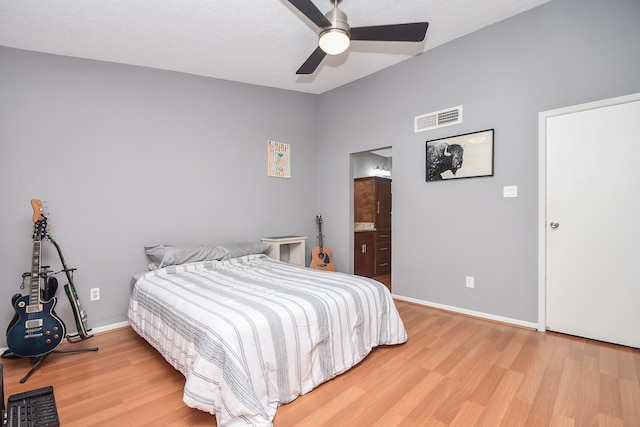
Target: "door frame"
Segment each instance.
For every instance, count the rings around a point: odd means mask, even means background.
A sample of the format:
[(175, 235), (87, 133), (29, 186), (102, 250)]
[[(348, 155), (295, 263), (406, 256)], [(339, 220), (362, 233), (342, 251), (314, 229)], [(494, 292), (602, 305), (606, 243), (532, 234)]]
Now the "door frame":
[(640, 101), (640, 93), (628, 95), (602, 100), (541, 112), (539, 114), (538, 134), (539, 138), (538, 161), (538, 193), (539, 197), (538, 210), (538, 331), (547, 331), (546, 318), (546, 244), (547, 220), (546, 216), (547, 204), (546, 148), (547, 140), (547, 129), (546, 125), (547, 119), (557, 116), (632, 102)]
[[(376, 154), (375, 151), (388, 150), (393, 150), (393, 144), (381, 147), (368, 149), (349, 153), (349, 204), (350, 208), (349, 215), (350, 220), (349, 239), (349, 246), (350, 250), (349, 261), (349, 271), (353, 274), (355, 265), (354, 264), (355, 237), (354, 234), (355, 213), (354, 204), (354, 180), (356, 177), (355, 169), (356, 157), (365, 153), (370, 154)], [(392, 154), (388, 158), (393, 158)], [(357, 176), (361, 178), (365, 176)], [(392, 235), (392, 241), (393, 239), (393, 233)]]

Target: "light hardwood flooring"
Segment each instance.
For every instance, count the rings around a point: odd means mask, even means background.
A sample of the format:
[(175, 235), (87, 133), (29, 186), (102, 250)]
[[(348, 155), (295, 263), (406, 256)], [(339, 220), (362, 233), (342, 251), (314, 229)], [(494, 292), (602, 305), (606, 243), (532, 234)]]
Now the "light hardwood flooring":
[(391, 274), (385, 274), (387, 275), (383, 275), (374, 277), (374, 279), (382, 283), (391, 291), (392, 291), (391, 280)]
[[(274, 423), (275, 427), (312, 426), (385, 426), (640, 426), (640, 350), (548, 332), (544, 333), (397, 301), (397, 305), (409, 334), (409, 342), (398, 346), (377, 348), (359, 365), (278, 410)], [(61, 349), (98, 346), (98, 352), (74, 354), (51, 354), (26, 383), (18, 384), (31, 366), (28, 359), (4, 360), (6, 395), (51, 384), (54, 388), (62, 427), (113, 426), (215, 426), (215, 416), (185, 406), (182, 401), (183, 377), (128, 327), (100, 334), (79, 344), (62, 344)]]

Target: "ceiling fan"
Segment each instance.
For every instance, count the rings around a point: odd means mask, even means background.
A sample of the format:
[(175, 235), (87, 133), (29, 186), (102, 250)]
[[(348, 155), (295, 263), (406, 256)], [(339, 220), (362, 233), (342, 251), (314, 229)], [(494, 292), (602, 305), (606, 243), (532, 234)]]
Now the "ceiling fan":
[(429, 23), (426, 22), (360, 27), (351, 28), (348, 24), (346, 14), (337, 7), (341, 0), (330, 0), (334, 5), (333, 9), (324, 14), (309, 0), (287, 0), (296, 8), (320, 28), (319, 39), (319, 45), (309, 57), (296, 72), (296, 74), (312, 74), (327, 54), (334, 55), (342, 53), (349, 47), (350, 41), (392, 41), (419, 42), (424, 40)]

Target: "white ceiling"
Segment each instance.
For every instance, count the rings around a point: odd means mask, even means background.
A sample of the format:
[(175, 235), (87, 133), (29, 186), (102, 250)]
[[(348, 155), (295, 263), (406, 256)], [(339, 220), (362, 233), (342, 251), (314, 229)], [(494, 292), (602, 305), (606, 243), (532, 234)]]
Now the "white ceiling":
[[(317, 27), (285, 0), (0, 0), (0, 45), (10, 47), (69, 56), (143, 66), (303, 92), (321, 93), (358, 79), (454, 39), (549, 1), (544, 0), (344, 0), (339, 7), (347, 14), (350, 27), (426, 21), (430, 23), (425, 41), (421, 43), (391, 42), (354, 42), (346, 53), (336, 56), (327, 56), (313, 75), (297, 76), (295, 72), (317, 46)], [(312, 0), (324, 14), (332, 7), (331, 0)]]

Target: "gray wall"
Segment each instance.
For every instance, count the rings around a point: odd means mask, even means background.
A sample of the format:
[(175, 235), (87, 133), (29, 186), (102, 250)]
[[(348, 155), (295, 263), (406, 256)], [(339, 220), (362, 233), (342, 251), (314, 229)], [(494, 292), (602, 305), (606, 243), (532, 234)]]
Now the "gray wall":
[[(75, 283), (92, 328), (125, 321), (131, 276), (147, 267), (143, 246), (164, 243), (203, 244), (252, 240), (265, 236), (289, 234), (315, 235), (317, 98), (313, 95), (247, 85), (157, 70), (36, 53), (0, 47), (0, 181), (1, 189), (0, 250), (0, 326), (5, 329), (12, 317), (11, 295), (20, 291), (21, 274), (31, 268), (32, 197), (48, 201), (51, 233), (61, 246), (67, 265), (78, 268)], [(292, 144), (292, 179), (267, 177), (267, 143), (268, 138)], [(57, 311), (71, 330), (76, 331), (69, 305), (61, 286), (67, 282), (61, 274)], [(53, 245), (44, 244), (43, 263), (60, 268)], [(101, 301), (89, 302), (89, 291), (93, 287), (101, 287)], [(0, 348), (5, 344), (5, 333), (0, 334)]]
[[(352, 201), (353, 153), (393, 145), (393, 292), (407, 297), (534, 323), (537, 317), (537, 124), (539, 111), (640, 91), (640, 25), (640, 3), (636, 0), (554, 0), (545, 5), (442, 46), (369, 77), (321, 95), (302, 94), (149, 69), (0, 48), (0, 237), (0, 304), (0, 324), (7, 325), (12, 316), (10, 297), (19, 290), (20, 275), (29, 269), (31, 250), (31, 198), (49, 201), (51, 232), (61, 245), (69, 265), (77, 267), (76, 284), (93, 328), (125, 321), (131, 275), (146, 267), (142, 246), (160, 243), (202, 243), (257, 239), (263, 235), (306, 234), (314, 245), (316, 213), (322, 213), (325, 243), (332, 248), (338, 270), (352, 271)], [(488, 128), (496, 129), (495, 177), (424, 183), (425, 140)], [(413, 116), (463, 104), (464, 124), (414, 135)], [(291, 143), (293, 156), (292, 179), (266, 177), (266, 142), (269, 138)], [(61, 291), (58, 311), (70, 329), (74, 329), (65, 295)], [(503, 185), (519, 185), (518, 199), (502, 199)], [(44, 262), (58, 267), (53, 247), (45, 247)], [(102, 300), (89, 303), (90, 287), (102, 288)], [(464, 275), (476, 276), (476, 289), (464, 288)]]
[[(556, 0), (432, 50), (403, 63), (320, 96), (320, 137), (319, 164), (335, 163), (334, 173), (324, 177), (323, 190), (318, 192), (320, 206), (324, 207), (323, 230), (338, 267), (351, 266), (352, 174), (350, 154), (393, 145), (393, 293), (423, 301), (534, 323), (537, 319), (537, 257), (538, 113), (546, 110), (640, 91), (640, 3), (636, 0)], [(487, 129), (495, 128), (495, 176), (442, 182), (425, 183), (425, 140)], [(463, 104), (465, 121), (459, 125), (414, 134), (413, 117)], [(503, 199), (502, 186), (518, 185), (519, 198)], [(475, 276), (475, 290), (464, 287), (466, 275)], [(633, 167), (630, 163), (612, 164), (612, 173), (618, 167)]]

